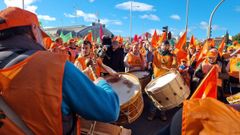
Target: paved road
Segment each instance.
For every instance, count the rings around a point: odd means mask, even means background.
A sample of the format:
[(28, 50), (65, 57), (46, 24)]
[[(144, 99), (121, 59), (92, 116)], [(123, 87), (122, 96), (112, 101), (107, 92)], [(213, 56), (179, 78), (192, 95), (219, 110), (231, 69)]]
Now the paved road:
[(124, 127), (132, 130), (132, 135), (158, 135), (160, 131), (167, 127), (167, 126), (171, 121), (171, 119), (175, 113), (176, 113), (179, 108), (175, 108), (168, 111), (166, 113), (168, 117), (168, 120), (166, 121), (165, 122), (160, 120), (159, 112), (156, 117), (153, 121), (149, 121), (148, 122), (147, 117), (149, 110), (151, 102), (147, 95), (143, 95), (144, 101), (144, 108), (143, 112), (139, 118), (134, 122), (130, 124), (126, 125), (124, 125)]

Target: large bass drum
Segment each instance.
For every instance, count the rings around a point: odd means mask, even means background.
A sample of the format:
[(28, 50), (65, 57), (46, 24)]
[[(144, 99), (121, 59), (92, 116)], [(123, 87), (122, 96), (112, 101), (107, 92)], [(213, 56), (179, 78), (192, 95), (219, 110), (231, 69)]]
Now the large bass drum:
[(146, 86), (145, 91), (147, 94), (152, 100), (157, 108), (161, 110), (168, 110), (178, 106), (179, 105), (186, 99), (187, 99), (190, 94), (190, 91), (188, 85), (185, 83), (180, 74), (178, 71), (170, 71), (165, 74), (153, 80)]
[(120, 112), (119, 120), (118, 118), (117, 124), (121, 125), (126, 124), (132, 123), (134, 121), (140, 116), (143, 110), (144, 105), (142, 96), (141, 87), (139, 80), (134, 76), (130, 74), (126, 73), (120, 73), (121, 75), (122, 76), (118, 79), (111, 77), (113, 76), (108, 76), (104, 77), (106, 80), (113, 88), (116, 92), (119, 97), (121, 109)]
[(142, 91), (143, 93), (146, 86), (151, 80), (151, 76), (150, 72), (146, 71), (138, 70), (136, 71), (131, 71), (127, 72), (130, 73), (134, 75), (139, 79), (141, 86)]

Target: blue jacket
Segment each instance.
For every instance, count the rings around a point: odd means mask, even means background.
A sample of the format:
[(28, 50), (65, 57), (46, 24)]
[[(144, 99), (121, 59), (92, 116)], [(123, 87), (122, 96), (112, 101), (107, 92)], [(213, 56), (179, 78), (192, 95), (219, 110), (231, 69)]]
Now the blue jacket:
[(99, 81), (97, 85), (96, 86), (93, 82), (71, 63), (68, 60), (65, 65), (63, 81), (62, 89), (63, 93), (62, 110), (63, 115), (68, 115), (72, 113), (76, 113), (86, 119), (107, 122), (112, 122), (117, 120), (119, 115), (120, 109), (119, 100), (117, 95), (113, 90), (109, 84), (104, 80)]

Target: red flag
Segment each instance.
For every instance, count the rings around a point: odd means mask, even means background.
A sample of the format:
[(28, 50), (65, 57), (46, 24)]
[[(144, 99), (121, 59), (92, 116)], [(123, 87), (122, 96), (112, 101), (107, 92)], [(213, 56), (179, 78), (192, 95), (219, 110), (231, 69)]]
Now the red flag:
[(206, 97), (218, 98), (217, 97), (217, 85), (218, 73), (218, 69), (217, 65), (214, 65), (207, 75), (205, 77), (197, 88), (195, 92), (193, 94), (190, 99), (198, 98), (202, 98), (202, 99)]
[(133, 42), (138, 42), (138, 36), (137, 33), (134, 37)]
[(192, 35), (190, 40), (190, 44), (195, 45), (195, 39), (193, 35)]
[(102, 42), (102, 38), (104, 34), (103, 32), (102, 25), (100, 25), (99, 34), (101, 40)]
[(222, 56), (223, 50), (225, 46), (225, 39), (224, 37), (221, 43), (218, 48), (218, 51), (221, 56)]
[(152, 35), (152, 39), (151, 42), (153, 47), (156, 48), (157, 46), (157, 33), (155, 29), (153, 36)]
[(184, 33), (179, 40), (175, 47), (176, 49), (181, 50), (182, 50), (183, 46), (186, 42), (186, 37), (187, 39), (186, 34), (186, 32), (184, 32)]

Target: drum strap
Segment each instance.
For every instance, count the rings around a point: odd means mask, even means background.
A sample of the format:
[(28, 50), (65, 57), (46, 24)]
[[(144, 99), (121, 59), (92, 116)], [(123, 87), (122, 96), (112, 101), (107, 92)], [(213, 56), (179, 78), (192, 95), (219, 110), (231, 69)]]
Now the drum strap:
[(0, 96), (0, 108), (11, 121), (18, 127), (27, 135), (34, 135), (34, 134), (31, 130), (31, 129), (27, 127), (27, 126), (24, 122), (10, 107), (4, 100), (2, 96)]

